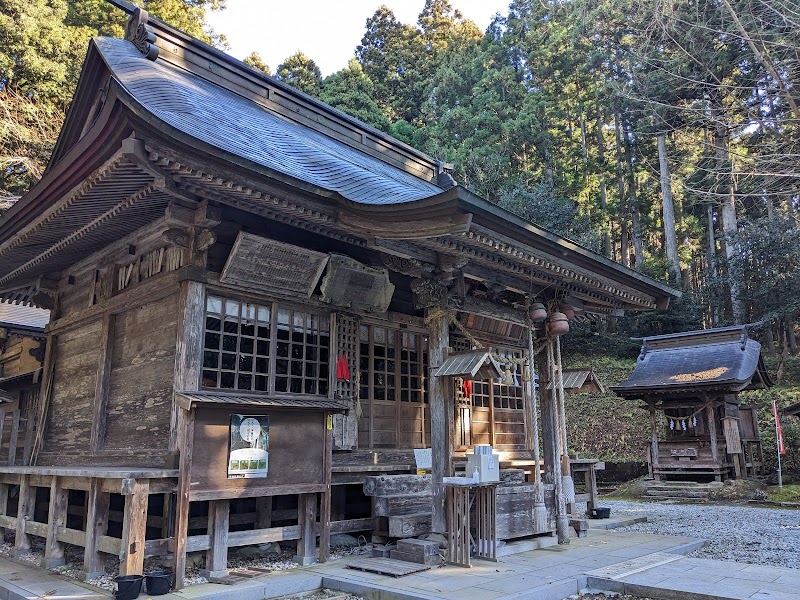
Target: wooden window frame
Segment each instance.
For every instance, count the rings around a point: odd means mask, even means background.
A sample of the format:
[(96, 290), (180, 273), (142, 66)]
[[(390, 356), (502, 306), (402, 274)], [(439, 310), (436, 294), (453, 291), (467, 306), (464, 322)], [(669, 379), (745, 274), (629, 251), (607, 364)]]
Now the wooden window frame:
[[(331, 374), (333, 350), (333, 341), (330, 315), (301, 307), (291, 306), (274, 301), (252, 301), (221, 293), (208, 292), (205, 299), (202, 373), (201, 388), (235, 392), (257, 392), (274, 395), (329, 397), (331, 393)], [(278, 361), (287, 361), (285, 378), (286, 382), (285, 389), (276, 381), (285, 374), (278, 372)], [(313, 366), (316, 376), (309, 376), (309, 363), (307, 357), (311, 348), (315, 350)], [(237, 323), (236, 332), (225, 333), (226, 316)], [(245, 320), (252, 320), (253, 335), (243, 335), (242, 327)], [(235, 350), (225, 349), (225, 335), (236, 338)], [(219, 312), (209, 311), (209, 305), (212, 298), (221, 301)], [(233, 368), (224, 368), (223, 355), (234, 356)], [(208, 334), (220, 336), (216, 348), (207, 344)], [(209, 318), (219, 317), (219, 330), (209, 329)], [(278, 344), (288, 344), (286, 357), (278, 357)], [(227, 313), (228, 302), (238, 305), (238, 314)], [(242, 339), (253, 342), (250, 351), (242, 351)], [(207, 357), (212, 354), (217, 354), (216, 366), (207, 365)], [(223, 387), (223, 377), (227, 374), (232, 375), (232, 385)], [(286, 339), (279, 339), (279, 329), (285, 325), (288, 332)], [(302, 329), (303, 340), (299, 342), (293, 339), (296, 329)], [(291, 391), (293, 380), (300, 380), (300, 391)], [(284, 324), (279, 321), (279, 313), (288, 313), (288, 322)], [(241, 377), (250, 377), (249, 387), (240, 386)], [(292, 359), (293, 350), (299, 345), (301, 349), (299, 358)], [(293, 362), (301, 365), (300, 374), (293, 374)], [(307, 342), (307, 335), (316, 335), (316, 344)], [(253, 307), (252, 316), (243, 313), (244, 307)], [(242, 361), (252, 360), (250, 368), (242, 368)], [(303, 325), (295, 324), (295, 317), (302, 315)], [(210, 385), (205, 382), (212, 380), (211, 373), (215, 374), (215, 385)], [(313, 392), (306, 392), (308, 382), (312, 382)], [(261, 335), (261, 329), (267, 329), (267, 336)], [(322, 343), (327, 338), (327, 345)]]

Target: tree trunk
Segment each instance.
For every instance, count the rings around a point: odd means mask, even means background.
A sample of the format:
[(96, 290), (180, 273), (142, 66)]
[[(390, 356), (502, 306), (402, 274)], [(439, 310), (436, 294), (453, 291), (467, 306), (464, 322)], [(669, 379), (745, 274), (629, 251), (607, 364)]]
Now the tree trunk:
[(763, 340), (766, 347), (767, 353), (769, 356), (774, 358), (776, 355), (774, 340), (774, 334), (773, 327), (771, 324), (764, 328), (764, 336)]
[(604, 159), (605, 146), (603, 134), (603, 121), (598, 106), (597, 129), (597, 143), (598, 161), (601, 166), (600, 179), (599, 183), (600, 187), (600, 202), (602, 213), (602, 252), (607, 257), (611, 257), (611, 236), (607, 212), (607, 194), (605, 174), (605, 157)]
[[(715, 278), (717, 274), (716, 245), (714, 231), (714, 206), (709, 202), (707, 206), (708, 262), (708, 278)], [(714, 304), (711, 307), (712, 326), (716, 327), (720, 325), (719, 304)]]
[(660, 178), (662, 195), (665, 244), (666, 253), (670, 266), (670, 277), (677, 287), (681, 287), (681, 274), (678, 253), (674, 206), (671, 185), (671, 177), (667, 157), (667, 151), (665, 135), (660, 133), (657, 137), (658, 152), (660, 169)]
[(714, 124), (714, 143), (716, 151), (718, 178), (722, 179), (723, 183), (721, 187), (721, 212), (725, 250), (729, 265), (728, 276), (733, 320), (737, 324), (744, 324), (746, 319), (745, 305), (742, 299), (742, 283), (730, 267), (737, 253), (736, 244), (733, 238), (738, 231), (737, 222), (735, 190), (732, 179), (732, 170), (731, 159), (728, 148), (729, 140), (728, 129), (721, 109), (717, 106), (712, 105), (711, 113)]
[(630, 210), (632, 227), (632, 239), (634, 251), (634, 263), (637, 268), (642, 266), (643, 262), (643, 245), (640, 218), (640, 212), (635, 180), (631, 142), (627, 125), (624, 130), (623, 146), (625, 151), (625, 159), (628, 184), (629, 206)]
[(622, 153), (622, 147), (620, 129), (620, 116), (615, 114), (615, 137), (616, 149), (617, 179), (620, 210), (619, 214), (621, 234), (620, 239), (620, 261), (623, 266), (629, 266), (628, 245), (629, 244), (628, 233), (625, 186)]

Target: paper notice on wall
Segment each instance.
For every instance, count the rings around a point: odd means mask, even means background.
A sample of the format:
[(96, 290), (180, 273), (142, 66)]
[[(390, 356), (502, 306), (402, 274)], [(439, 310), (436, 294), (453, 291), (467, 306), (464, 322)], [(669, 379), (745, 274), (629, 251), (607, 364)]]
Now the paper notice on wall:
[(267, 478), (268, 468), (269, 416), (263, 416), (232, 414), (230, 424), (230, 445), (227, 472), (228, 478)]

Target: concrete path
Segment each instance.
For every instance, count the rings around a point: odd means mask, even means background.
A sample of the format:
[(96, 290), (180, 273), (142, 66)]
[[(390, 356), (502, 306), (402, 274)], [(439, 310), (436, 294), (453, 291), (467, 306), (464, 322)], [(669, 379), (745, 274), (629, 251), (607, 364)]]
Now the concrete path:
[[(573, 539), (568, 546), (554, 545), (500, 558), (499, 562), (475, 561), (470, 569), (449, 566), (399, 578), (378, 575), (346, 568), (346, 563), (359, 560), (355, 557), (270, 575), (233, 586), (202, 584), (160, 597), (165, 600), (260, 600), (309, 591), (322, 587), (358, 594), (374, 600), (560, 600), (587, 588), (625, 593), (667, 600), (798, 600), (800, 596), (800, 571), (686, 557), (684, 555), (703, 545), (703, 541), (694, 538), (623, 532), (592, 528), (587, 538)], [(108, 600), (110, 594), (25, 564), (0, 557), (0, 600), (47, 599)]]

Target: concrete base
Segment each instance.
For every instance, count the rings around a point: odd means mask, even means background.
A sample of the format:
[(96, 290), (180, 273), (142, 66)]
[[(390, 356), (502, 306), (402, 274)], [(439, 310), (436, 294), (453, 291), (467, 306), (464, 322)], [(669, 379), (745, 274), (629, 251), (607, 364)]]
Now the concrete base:
[(317, 562), (317, 558), (314, 556), (303, 556), (295, 555), (292, 560), (296, 563), (302, 566), (308, 566), (313, 564)]
[(211, 570), (205, 569), (200, 569), (200, 576), (205, 577), (206, 579), (227, 577), (230, 574), (228, 569)]
[(646, 515), (634, 515), (630, 516), (613, 516), (607, 519), (588, 519), (589, 529), (607, 530), (625, 527), (639, 523), (647, 522), (647, 518)]
[(40, 562), (40, 566), (49, 569), (57, 568), (66, 564), (66, 560), (63, 558), (43, 558)]
[(556, 537), (552, 536), (540, 536), (536, 537), (524, 538), (509, 541), (497, 548), (497, 557), (510, 556), (516, 554), (549, 547), (557, 545), (558, 541)]
[(106, 575), (106, 571), (87, 572), (83, 571), (80, 577), (82, 581), (86, 582), (100, 577)]

